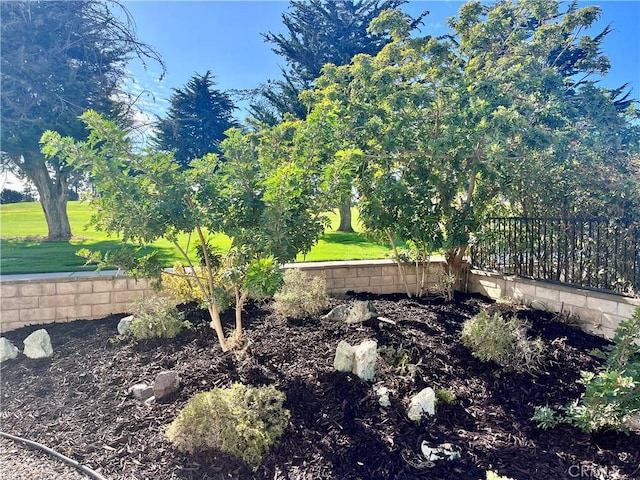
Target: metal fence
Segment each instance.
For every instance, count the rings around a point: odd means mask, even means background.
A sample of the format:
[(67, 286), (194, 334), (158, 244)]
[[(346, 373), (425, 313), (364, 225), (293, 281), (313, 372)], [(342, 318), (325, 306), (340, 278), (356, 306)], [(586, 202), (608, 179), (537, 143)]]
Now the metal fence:
[(582, 287), (608, 291), (633, 296), (640, 296), (640, 223), (621, 220), (588, 219), (536, 218), (513, 217), (509, 218), (491, 218), (477, 235), (471, 250), (471, 263), (476, 268), (537, 279), (560, 282)]

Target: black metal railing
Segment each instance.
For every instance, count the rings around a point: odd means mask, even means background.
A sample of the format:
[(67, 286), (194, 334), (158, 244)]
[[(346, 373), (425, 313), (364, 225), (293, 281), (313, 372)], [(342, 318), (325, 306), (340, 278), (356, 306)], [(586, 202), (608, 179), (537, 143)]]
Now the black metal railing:
[(476, 268), (537, 279), (561, 282), (577, 286), (602, 290), (633, 296), (640, 296), (640, 223), (622, 220), (591, 219), (531, 218), (516, 217), (512, 218), (490, 218), (477, 236), (471, 248), (471, 263)]

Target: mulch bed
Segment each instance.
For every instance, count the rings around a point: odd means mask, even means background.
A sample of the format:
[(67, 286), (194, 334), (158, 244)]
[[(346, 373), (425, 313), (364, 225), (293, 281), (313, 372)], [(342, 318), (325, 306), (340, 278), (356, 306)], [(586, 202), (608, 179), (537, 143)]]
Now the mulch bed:
[[(508, 310), (516, 307), (493, 304), (481, 296), (458, 295), (455, 302), (409, 299), (402, 296), (358, 295), (353, 297), (372, 300), (380, 315), (397, 322), (396, 326), (371, 320), (357, 327), (322, 319), (279, 320), (255, 304), (245, 311), (247, 349), (242, 353), (222, 353), (204, 312), (191, 307), (184, 307), (194, 328), (169, 341), (113, 342), (120, 316), (46, 326), (54, 346), (53, 358), (32, 361), (22, 355), (1, 365), (1, 413), (2, 431), (40, 442), (96, 470), (109, 479), (364, 479), (484, 479), (486, 469), (520, 480), (586, 478), (614, 480), (640, 478), (640, 435), (608, 433), (591, 436), (565, 424), (551, 430), (541, 430), (530, 419), (536, 405), (563, 406), (579, 396), (581, 389), (577, 382), (580, 370), (596, 370), (601, 361), (587, 353), (607, 342), (554, 319), (552, 314), (520, 309), (518, 314), (532, 321), (531, 336), (541, 336), (546, 343), (545, 363), (540, 373), (506, 373), (493, 364), (481, 364), (459, 341), (463, 322), (484, 308)], [(176, 451), (164, 436), (164, 429), (193, 394), (216, 387), (228, 386), (234, 382), (256, 385), (276, 384), (287, 396), (286, 406), (291, 412), (290, 424), (280, 444), (269, 453), (255, 473), (220, 451), (192, 456)], [(409, 361), (392, 366), (380, 358), (374, 384), (365, 382), (353, 375), (333, 372), (333, 357), (340, 339), (353, 344), (373, 338), (386, 353), (397, 351)], [(179, 371), (183, 386), (173, 397), (148, 406), (136, 401), (127, 390), (136, 383), (151, 383), (157, 374), (167, 368)], [(450, 390), (457, 397), (453, 405), (439, 404), (435, 415), (417, 424), (406, 418), (407, 398), (428, 386)], [(460, 460), (427, 463), (419, 451), (423, 440), (434, 446), (450, 442), (462, 451)], [(382, 408), (372, 387), (382, 384), (392, 390), (390, 407)], [(34, 326), (5, 334), (19, 348), (24, 338), (39, 327)], [(232, 326), (231, 311), (225, 319)]]

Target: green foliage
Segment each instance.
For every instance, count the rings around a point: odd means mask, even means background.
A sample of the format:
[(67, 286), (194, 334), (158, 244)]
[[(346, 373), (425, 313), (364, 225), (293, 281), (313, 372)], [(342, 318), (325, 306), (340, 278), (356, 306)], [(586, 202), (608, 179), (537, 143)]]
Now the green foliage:
[(613, 344), (608, 350), (604, 367), (602, 371), (595, 373), (582, 371), (580, 383), (585, 386), (585, 391), (580, 398), (566, 407), (566, 421), (587, 432), (610, 429), (626, 432), (628, 419), (635, 414), (640, 413), (640, 308), (637, 308), (631, 318), (620, 323), (616, 330), (613, 340)]
[(131, 324), (131, 332), (136, 339), (167, 338), (174, 338), (186, 327), (192, 326), (188, 321), (184, 321), (180, 313), (173, 302), (170, 299), (162, 297), (153, 297), (139, 301), (135, 304), (132, 311), (134, 318)]
[(516, 316), (506, 319), (498, 312), (491, 316), (485, 311), (483, 311), (471, 319), (465, 321), (462, 332), (462, 343), (472, 350), (473, 356), (484, 362), (492, 361), (509, 370), (522, 371), (531, 371), (538, 367), (544, 351), (544, 346), (541, 339), (530, 340), (527, 336), (528, 325)]
[(605, 370), (596, 374), (589, 372), (582, 372), (579, 382), (585, 386), (585, 391), (579, 399), (567, 406), (566, 411), (566, 421), (586, 432), (598, 431), (610, 429), (620, 431), (627, 431), (627, 420), (634, 414), (640, 412), (640, 361), (623, 372)]
[(553, 428), (559, 423), (559, 419), (557, 418), (555, 410), (547, 406), (537, 406), (534, 410), (534, 414), (531, 419), (537, 423), (540, 428), (545, 429)]
[[(97, 228), (122, 237), (124, 241), (145, 245), (161, 238), (169, 240), (184, 257), (185, 272), (195, 272), (187, 284), (178, 282), (177, 289), (184, 297), (190, 285), (201, 291), (190, 296), (207, 304), (222, 349), (229, 350), (220, 319), (220, 289), (228, 291), (235, 298), (236, 316), (235, 336), (242, 336), (242, 309), (248, 297), (262, 299), (273, 294), (281, 282), (277, 263), (293, 260), (298, 253), (307, 253), (325, 227), (326, 198), (330, 197), (329, 183), (323, 180), (323, 172), (313, 147), (297, 149), (293, 147), (292, 136), (301, 135), (299, 122), (281, 126), (256, 134), (244, 134), (231, 128), (221, 146), (226, 161), (212, 154), (191, 162), (188, 169), (181, 169), (170, 154), (136, 150), (127, 134), (113, 122), (107, 121), (95, 112), (89, 111), (82, 115), (90, 133), (86, 142), (78, 142), (54, 132), (43, 134), (43, 151), (46, 155), (59, 157), (69, 164), (86, 168), (95, 186), (92, 202), (97, 211), (92, 221)], [(223, 254), (210, 250), (207, 237), (221, 233), (230, 238), (230, 248)], [(190, 257), (191, 237), (197, 238), (203, 272), (195, 267)]]
[(621, 322), (615, 333), (612, 346), (607, 349), (606, 360), (603, 369), (597, 373), (589, 372), (581, 372), (580, 384), (584, 385), (585, 390), (581, 397), (565, 407), (565, 414), (556, 418), (552, 409), (545, 407), (537, 407), (533, 420), (537, 421), (542, 428), (549, 428), (561, 421), (572, 424), (586, 432), (607, 430), (628, 431), (628, 419), (640, 412), (640, 308), (637, 308), (631, 319)]
[[(619, 112), (611, 95), (587, 80), (593, 72), (607, 73), (609, 63), (598, 47), (606, 33), (595, 39), (585, 33), (600, 13), (599, 7), (577, 8), (574, 4), (563, 11), (555, 0), (539, 2), (499, 2), (488, 7), (472, 2), (462, 6), (457, 17), (450, 19), (453, 37), (438, 39), (408, 35), (410, 24), (397, 12), (387, 12), (373, 23), (372, 28), (390, 30), (394, 39), (375, 55), (357, 54), (347, 66), (326, 65), (313, 90), (302, 94), (312, 109), (306, 122), (328, 127), (327, 137), (338, 147), (334, 154), (335, 162), (344, 162), (355, 179), (364, 226), (388, 238), (413, 241), (423, 251), (445, 250), (450, 273), (458, 275), (471, 237), (491, 210), (506, 205), (522, 213), (595, 213), (597, 204), (609, 211), (640, 212), (636, 192), (640, 177), (633, 175), (632, 154), (638, 150), (640, 127), (631, 112)], [(590, 170), (603, 180), (594, 182)], [(607, 180), (612, 173), (615, 186)]]
[(237, 383), (228, 388), (220, 388), (196, 394), (178, 414), (174, 421), (167, 427), (166, 434), (169, 439), (179, 450), (191, 453), (205, 452), (211, 450), (220, 450), (237, 458), (254, 468), (258, 467), (265, 453), (278, 442), (287, 427), (291, 412), (283, 408), (285, 395), (272, 386), (258, 388)]
[(239, 125), (232, 117), (235, 106), (227, 94), (216, 90), (214, 78), (209, 70), (203, 75), (193, 75), (182, 89), (175, 89), (169, 101), (170, 105), (166, 117), (160, 119), (156, 127), (155, 145), (161, 150), (174, 152), (174, 158), (183, 168), (187, 168), (192, 160), (203, 157), (208, 153), (221, 154), (220, 144), (224, 140), (226, 131)]
[[(164, 271), (161, 276), (162, 288), (179, 301), (183, 303), (196, 302), (205, 308), (209, 304), (214, 304), (220, 312), (226, 311), (233, 302), (231, 293), (218, 282), (209, 283), (207, 269), (201, 266), (195, 265), (187, 270), (181, 262), (176, 262), (173, 267), (172, 272)], [(209, 287), (213, 284), (213, 290)]]
[(2, 71), (0, 89), (3, 93), (0, 99), (2, 159), (4, 165), (24, 175), (37, 186), (44, 209), (50, 240), (70, 240), (71, 231), (66, 212), (66, 201), (70, 185), (82, 176), (82, 170), (56, 157), (45, 158), (40, 151), (39, 141), (44, 131), (51, 129), (79, 139), (86, 137), (83, 123), (77, 118), (85, 109), (92, 108), (124, 123), (127, 110), (125, 103), (128, 96), (119, 89), (126, 74), (125, 63), (134, 58), (158, 61), (164, 69), (160, 57), (153, 49), (136, 38), (133, 21), (127, 9), (116, 0), (104, 1), (85, 0), (77, 2), (40, 2), (26, 1), (4, 2), (0, 4), (2, 23)]
[[(260, 91), (261, 98), (250, 106), (255, 121), (266, 122), (273, 125), (281, 121), (289, 114), (301, 119), (305, 118), (308, 111), (298, 98), (301, 91), (310, 87), (326, 64), (345, 65), (358, 53), (374, 54), (391, 40), (385, 31), (372, 32), (368, 29), (370, 22), (382, 12), (388, 9), (398, 9), (406, 0), (359, 0), (306, 1), (294, 0), (290, 4), (290, 11), (282, 15), (286, 33), (268, 33), (263, 35), (266, 41), (272, 43), (274, 52), (283, 57), (289, 68), (283, 71), (283, 80), (269, 82)], [(414, 28), (418, 25), (423, 16), (411, 21)]]
[(326, 281), (321, 277), (315, 276), (309, 281), (306, 274), (301, 269), (286, 269), (283, 275), (283, 284), (280, 290), (275, 293), (272, 308), (275, 314), (282, 317), (299, 318), (310, 315), (316, 315), (326, 308), (328, 299), (326, 291)]
[(453, 405), (456, 401), (457, 397), (454, 393), (447, 389), (437, 388), (435, 390), (436, 400), (441, 403), (448, 405)]

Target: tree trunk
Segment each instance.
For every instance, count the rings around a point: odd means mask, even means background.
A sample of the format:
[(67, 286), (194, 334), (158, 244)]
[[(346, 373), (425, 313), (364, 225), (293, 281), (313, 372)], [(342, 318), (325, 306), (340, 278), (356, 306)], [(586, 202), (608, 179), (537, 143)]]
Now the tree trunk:
[(40, 203), (43, 209), (48, 228), (48, 240), (55, 241), (67, 241), (71, 239), (72, 235), (71, 228), (67, 212), (67, 197), (68, 179), (64, 178), (64, 174), (59, 172), (56, 178), (52, 178), (43, 159), (42, 160), (32, 157), (39, 154), (24, 155), (24, 162), (21, 166), (26, 175), (35, 185), (40, 197)]
[(353, 232), (352, 222), (351, 215), (351, 196), (349, 195), (343, 198), (339, 206), (339, 211), (340, 223), (337, 231), (342, 232)]

